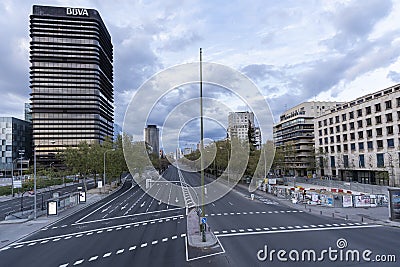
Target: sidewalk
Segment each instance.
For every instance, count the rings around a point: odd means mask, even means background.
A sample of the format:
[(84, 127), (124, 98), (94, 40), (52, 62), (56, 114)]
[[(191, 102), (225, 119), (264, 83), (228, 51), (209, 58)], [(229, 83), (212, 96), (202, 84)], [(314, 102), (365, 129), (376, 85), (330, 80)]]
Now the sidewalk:
[[(391, 221), (389, 218), (389, 208), (380, 206), (380, 207), (357, 208), (353, 207), (343, 208), (330, 207), (317, 205), (299, 204), (294, 204), (289, 200), (278, 197), (260, 190), (255, 191), (256, 198), (266, 198), (275, 201), (284, 206), (300, 210), (317, 215), (328, 216), (328, 217), (339, 218), (356, 222), (365, 222), (378, 224), (395, 227), (400, 227), (400, 222)], [(239, 184), (236, 186), (247, 189), (248, 185)]]
[(20, 219), (18, 220), (0, 221), (0, 249), (8, 245), (26, 237), (38, 231), (42, 228), (49, 225), (54, 223), (79, 211), (95, 203), (108, 195), (109, 194), (100, 194), (91, 190), (87, 193), (86, 203), (77, 205), (62, 212), (57, 216), (49, 216), (51, 217), (43, 216), (39, 217), (35, 220)]

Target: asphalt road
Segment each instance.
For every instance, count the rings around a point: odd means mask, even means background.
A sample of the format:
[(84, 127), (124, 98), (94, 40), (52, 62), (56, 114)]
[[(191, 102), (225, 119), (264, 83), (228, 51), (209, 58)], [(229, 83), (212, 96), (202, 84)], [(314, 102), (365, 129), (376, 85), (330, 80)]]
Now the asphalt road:
[[(151, 188), (153, 194), (166, 196), (166, 203), (162, 203), (150, 196), (132, 179), (127, 179), (123, 186), (116, 192), (98, 202), (23, 239), (0, 250), (0, 261), (3, 266), (359, 266), (398, 266), (398, 262), (377, 263), (374, 256), (381, 255), (389, 257), (393, 254), (399, 262), (400, 229), (370, 224), (366, 224), (313, 215), (280, 205), (264, 196), (259, 196), (252, 200), (249, 193), (240, 187), (218, 200), (205, 206), (205, 211), (209, 225), (219, 241), (218, 245), (210, 249), (201, 250), (187, 246), (185, 209), (174, 206), (184, 200), (183, 192), (179, 195), (172, 190), (169, 183), (155, 182)], [(199, 174), (183, 172), (180, 179), (176, 168), (170, 167), (164, 174), (165, 179), (179, 183), (183, 179), (185, 184), (196, 186), (200, 185)], [(361, 257), (360, 261), (346, 261), (346, 258), (357, 254)], [(370, 263), (362, 259), (362, 252), (365, 257)]]

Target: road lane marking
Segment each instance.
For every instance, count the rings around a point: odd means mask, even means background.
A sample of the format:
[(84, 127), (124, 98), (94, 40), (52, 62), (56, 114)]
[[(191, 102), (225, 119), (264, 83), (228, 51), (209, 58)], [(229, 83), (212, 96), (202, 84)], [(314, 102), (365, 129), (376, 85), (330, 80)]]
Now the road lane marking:
[(36, 242), (34, 242), (27, 245), (28, 246), (32, 246), (36, 244)]
[[(71, 236), (68, 236), (63, 239), (67, 240), (72, 238), (72, 234)], [(47, 241), (49, 240), (44, 240)]]
[(168, 241), (168, 238), (164, 238), (163, 237), (162, 242), (164, 242)]
[(79, 234), (79, 235), (74, 236), (77, 238), (84, 236), (83, 235), (83, 234)]
[(121, 249), (116, 252), (117, 255), (123, 253), (124, 251), (124, 249)]
[(54, 242), (55, 242), (59, 241), (61, 238), (57, 238), (55, 239), (51, 240)]
[(147, 243), (143, 243), (142, 245), (141, 243), (141, 248), (148, 246), (147, 245)]
[(351, 229), (370, 228), (381, 227), (384, 225), (378, 225), (374, 224), (376, 225), (369, 225), (355, 226), (335, 227), (316, 228), (298, 229), (291, 229), (272, 231), (252, 232), (231, 233), (223, 234), (219, 234), (215, 236), (218, 238), (224, 237), (239, 236), (251, 235), (260, 234), (275, 234), (279, 233), (298, 232), (319, 231), (336, 230)]
[(58, 267), (66, 267), (70, 264), (68, 262), (67, 264), (63, 264)]
[(83, 259), (76, 261), (73, 265), (75, 266), (80, 264), (84, 262), (84, 259)]
[(106, 253), (103, 255), (103, 258), (109, 257), (112, 253), (110, 252)]
[(48, 242), (49, 242), (49, 240), (45, 240), (39, 243), (44, 244)]
[(136, 246), (133, 246), (129, 248), (129, 251), (135, 250), (136, 248)]
[(153, 242), (152, 240), (152, 245), (154, 245), (158, 243), (157, 239), (156, 241), (155, 239)]
[(177, 238), (176, 234), (175, 236), (172, 236), (171, 238), (172, 240), (177, 239)]
[(19, 248), (25, 246), (22, 244), (20, 245), (18, 245), (13, 248)]
[(95, 260), (99, 257), (98, 256), (95, 256), (91, 257), (88, 261), (90, 262)]

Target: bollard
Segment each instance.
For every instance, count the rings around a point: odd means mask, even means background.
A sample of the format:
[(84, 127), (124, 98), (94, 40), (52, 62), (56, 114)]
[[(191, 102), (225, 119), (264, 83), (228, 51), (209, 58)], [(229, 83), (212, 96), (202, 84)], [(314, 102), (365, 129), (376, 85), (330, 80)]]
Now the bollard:
[(348, 220), (348, 216), (347, 214), (345, 220)]
[(361, 216), (361, 222), (363, 222), (363, 216)]

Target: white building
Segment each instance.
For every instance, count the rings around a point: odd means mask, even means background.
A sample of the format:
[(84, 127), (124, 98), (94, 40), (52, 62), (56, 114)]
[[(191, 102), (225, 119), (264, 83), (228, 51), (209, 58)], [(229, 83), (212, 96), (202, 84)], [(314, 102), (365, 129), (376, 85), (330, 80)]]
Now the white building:
[(261, 146), (262, 139), (261, 138), (261, 132), (259, 128), (255, 126), (254, 117), (254, 113), (246, 111), (244, 112), (230, 112), (228, 116), (228, 130), (227, 128), (229, 139), (237, 137), (236, 138), (243, 140), (248, 139), (249, 135), (249, 131), (250, 127), (254, 128), (254, 138), (256, 143), (256, 147), (258, 150)]
[(320, 175), (326, 175), (336, 177), (344, 181), (355, 181), (370, 184), (380, 184), (392, 186), (400, 186), (399, 149), (400, 105), (400, 84), (364, 96), (331, 109), (328, 113), (319, 117), (315, 120), (315, 145), (318, 163), (317, 168)]

